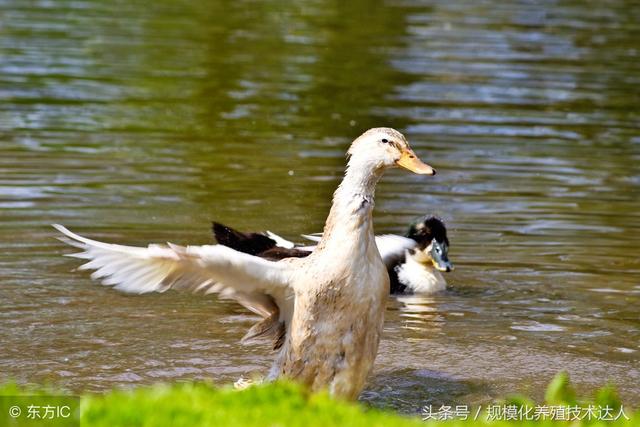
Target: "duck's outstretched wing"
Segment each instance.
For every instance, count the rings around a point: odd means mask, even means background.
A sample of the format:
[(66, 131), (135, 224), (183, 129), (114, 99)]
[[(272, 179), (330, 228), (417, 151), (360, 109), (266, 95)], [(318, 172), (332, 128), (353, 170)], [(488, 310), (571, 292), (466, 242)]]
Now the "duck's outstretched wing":
[(241, 232), (232, 228), (217, 222), (213, 222), (213, 232), (217, 242), (236, 250), (270, 260), (275, 261), (287, 258), (303, 258), (311, 254), (313, 249), (295, 247), (295, 244), (281, 237), (274, 233), (267, 231), (266, 234), (251, 232)]
[[(298, 246), (274, 233), (267, 231), (266, 234), (258, 233), (243, 233), (224, 225), (214, 222), (213, 228), (216, 239), (220, 243), (245, 253), (255, 254), (264, 258), (264, 253), (276, 248), (292, 249), (288, 257), (300, 257), (308, 255), (315, 249), (315, 245), (303, 246)], [(376, 236), (376, 243), (383, 261), (387, 261), (404, 255), (404, 250), (415, 248), (417, 245), (416, 241), (407, 237), (389, 234)], [(301, 234), (304, 239), (318, 243), (322, 238), (322, 233)], [(296, 250), (301, 253), (296, 255)], [(287, 251), (282, 251), (282, 253), (287, 253)]]
[(174, 289), (208, 293), (216, 292), (232, 298), (234, 293), (251, 294), (256, 292), (271, 295), (281, 295), (289, 286), (289, 276), (286, 264), (270, 261), (254, 256), (239, 252), (223, 245), (189, 246), (184, 247), (171, 244), (163, 245), (150, 245), (146, 248), (104, 243), (85, 238), (74, 233), (56, 223), (55, 228), (66, 236), (63, 241), (84, 251), (68, 256), (90, 260), (79, 268), (85, 270), (95, 270), (91, 275), (92, 279), (99, 280), (104, 284), (129, 293), (163, 292), (169, 289)]
[(288, 249), (292, 249), (296, 247), (295, 243), (284, 238), (268, 230), (264, 234), (275, 241), (277, 246)]
[(218, 243), (244, 253), (252, 255), (258, 255), (277, 246), (277, 241), (264, 234), (251, 232), (244, 233), (217, 222), (212, 222), (212, 230), (215, 238)]

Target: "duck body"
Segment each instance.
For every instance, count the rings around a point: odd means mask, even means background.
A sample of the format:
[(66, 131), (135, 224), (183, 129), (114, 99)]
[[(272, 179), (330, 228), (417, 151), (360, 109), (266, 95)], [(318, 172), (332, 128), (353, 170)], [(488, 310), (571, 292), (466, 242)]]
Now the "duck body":
[(143, 248), (104, 243), (82, 237), (59, 225), (53, 226), (65, 235), (61, 240), (84, 251), (70, 256), (90, 260), (79, 268), (96, 270), (91, 277), (122, 291), (131, 293), (162, 292), (171, 289), (205, 293), (217, 293), (220, 297), (233, 299), (263, 318), (249, 330), (245, 338), (271, 337), (278, 352), (268, 378), (286, 377), (304, 384), (314, 391), (327, 388), (334, 397), (353, 399), (358, 396), (375, 359), (382, 330), (386, 297), (389, 292), (389, 277), (377, 247), (372, 224), (372, 212), (375, 186), (385, 169), (400, 166), (420, 174), (434, 175), (435, 171), (416, 157), (402, 134), (390, 128), (375, 128), (366, 132), (354, 141), (349, 150), (350, 157), (344, 179), (334, 194), (332, 207), (326, 222), (323, 236), (312, 254), (303, 258), (288, 258), (272, 261), (219, 244), (201, 246), (153, 245)]
[[(291, 322), (291, 335), (280, 364), (276, 363), (275, 369), (281, 368), (280, 374), (301, 381), (316, 390), (328, 385), (331, 394), (352, 398), (357, 397), (374, 362), (383, 325), (385, 305), (389, 287), (389, 281), (385, 267), (375, 245), (371, 221), (372, 205), (357, 199), (352, 200), (347, 209), (360, 212), (352, 219), (337, 223), (331, 231), (336, 238), (330, 238), (307, 258), (307, 266), (296, 279), (299, 283), (312, 285), (296, 286), (296, 306)], [(346, 236), (359, 236), (354, 239)]]

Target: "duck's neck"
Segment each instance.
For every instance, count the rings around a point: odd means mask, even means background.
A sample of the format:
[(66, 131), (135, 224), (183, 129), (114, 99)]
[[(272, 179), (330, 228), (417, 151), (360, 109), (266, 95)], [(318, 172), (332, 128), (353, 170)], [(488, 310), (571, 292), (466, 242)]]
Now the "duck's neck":
[(324, 228), (323, 238), (319, 244), (318, 249), (335, 246), (333, 244), (344, 245), (346, 241), (363, 241), (368, 244), (373, 238), (372, 213), (374, 205), (375, 186), (383, 173), (383, 169), (376, 165), (356, 161), (352, 158), (348, 166), (343, 180), (334, 193), (332, 206)]

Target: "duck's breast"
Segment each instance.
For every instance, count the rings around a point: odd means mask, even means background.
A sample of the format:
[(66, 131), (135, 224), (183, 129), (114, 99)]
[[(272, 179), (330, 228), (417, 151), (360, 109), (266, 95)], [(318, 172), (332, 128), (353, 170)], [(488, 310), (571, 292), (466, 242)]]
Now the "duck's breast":
[(318, 260), (301, 276), (296, 284), (296, 302), (290, 332), (290, 338), (282, 373), (306, 383), (314, 389), (329, 387), (332, 394), (353, 399), (360, 391), (375, 359), (383, 324), (384, 311), (389, 288), (388, 274), (375, 246), (365, 249), (363, 256), (336, 259), (331, 262)]

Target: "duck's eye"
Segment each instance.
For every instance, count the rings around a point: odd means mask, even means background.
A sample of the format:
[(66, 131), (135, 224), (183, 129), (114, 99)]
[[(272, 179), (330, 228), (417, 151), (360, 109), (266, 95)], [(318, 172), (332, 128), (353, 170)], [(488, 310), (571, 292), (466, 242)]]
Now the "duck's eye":
[(381, 142), (384, 143), (389, 143), (389, 141), (385, 138), (386, 139), (382, 139)]

